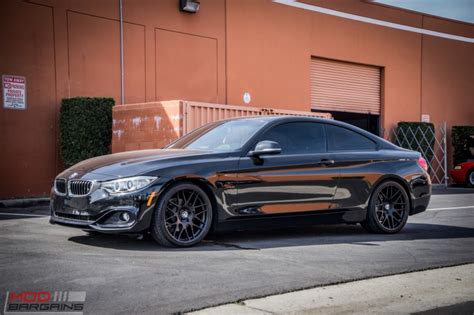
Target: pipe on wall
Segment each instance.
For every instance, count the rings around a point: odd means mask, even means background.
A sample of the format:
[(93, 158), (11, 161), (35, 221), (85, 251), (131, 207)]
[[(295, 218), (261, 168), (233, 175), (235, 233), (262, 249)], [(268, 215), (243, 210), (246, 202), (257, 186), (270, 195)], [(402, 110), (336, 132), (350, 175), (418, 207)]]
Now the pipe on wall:
[(124, 89), (124, 64), (123, 43), (123, 13), (122, 0), (119, 0), (120, 23), (120, 58), (121, 86), (121, 104), (125, 104)]

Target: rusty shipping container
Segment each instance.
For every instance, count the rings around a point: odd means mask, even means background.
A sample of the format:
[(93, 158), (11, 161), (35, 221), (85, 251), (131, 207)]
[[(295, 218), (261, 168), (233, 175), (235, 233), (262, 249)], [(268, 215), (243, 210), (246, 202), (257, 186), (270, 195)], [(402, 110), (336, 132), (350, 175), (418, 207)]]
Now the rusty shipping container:
[(112, 152), (118, 152), (143, 149), (160, 148), (193, 130), (208, 123), (236, 117), (267, 115), (294, 115), (332, 119), (331, 115), (327, 113), (322, 113), (298, 111), (249, 107), (175, 100), (171, 101), (121, 105), (114, 107), (113, 114), (113, 127)]

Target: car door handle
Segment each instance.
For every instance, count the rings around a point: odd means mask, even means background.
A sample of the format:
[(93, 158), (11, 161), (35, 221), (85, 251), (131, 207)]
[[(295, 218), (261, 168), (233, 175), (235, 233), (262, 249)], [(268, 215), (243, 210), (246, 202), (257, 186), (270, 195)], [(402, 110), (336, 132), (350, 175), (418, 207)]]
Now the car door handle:
[(319, 163), (319, 164), (327, 166), (335, 164), (335, 161), (330, 159), (322, 159)]

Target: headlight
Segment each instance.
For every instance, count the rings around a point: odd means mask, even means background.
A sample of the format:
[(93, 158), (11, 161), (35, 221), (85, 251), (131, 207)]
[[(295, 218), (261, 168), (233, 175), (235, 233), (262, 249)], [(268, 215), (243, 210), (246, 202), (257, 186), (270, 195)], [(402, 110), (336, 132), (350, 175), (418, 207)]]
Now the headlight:
[(159, 177), (145, 176), (137, 176), (135, 177), (131, 177), (114, 180), (110, 181), (102, 182), (100, 187), (105, 190), (111, 194), (120, 194), (133, 192), (145, 188)]
[(458, 165), (453, 168), (456, 170), (461, 170), (462, 169), (461, 165)]

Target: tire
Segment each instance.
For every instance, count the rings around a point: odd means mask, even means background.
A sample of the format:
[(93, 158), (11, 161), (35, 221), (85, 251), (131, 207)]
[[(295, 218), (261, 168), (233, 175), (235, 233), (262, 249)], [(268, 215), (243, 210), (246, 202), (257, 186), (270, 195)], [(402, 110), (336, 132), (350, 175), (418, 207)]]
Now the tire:
[(468, 172), (466, 176), (466, 185), (469, 187), (474, 187), (474, 169), (469, 171)]
[(155, 241), (163, 246), (170, 247), (190, 247), (200, 242), (208, 233), (212, 223), (212, 216), (213, 212), (212, 205), (208, 196), (201, 188), (196, 185), (189, 183), (177, 183), (168, 188), (161, 196), (155, 209), (151, 226), (151, 234)]
[(360, 224), (368, 231), (372, 233), (387, 234), (393, 234), (399, 232), (405, 225), (407, 221), (409, 213), (410, 203), (408, 195), (405, 189), (398, 182), (388, 180), (382, 183), (375, 188), (371, 196), (367, 210), (367, 219)]

